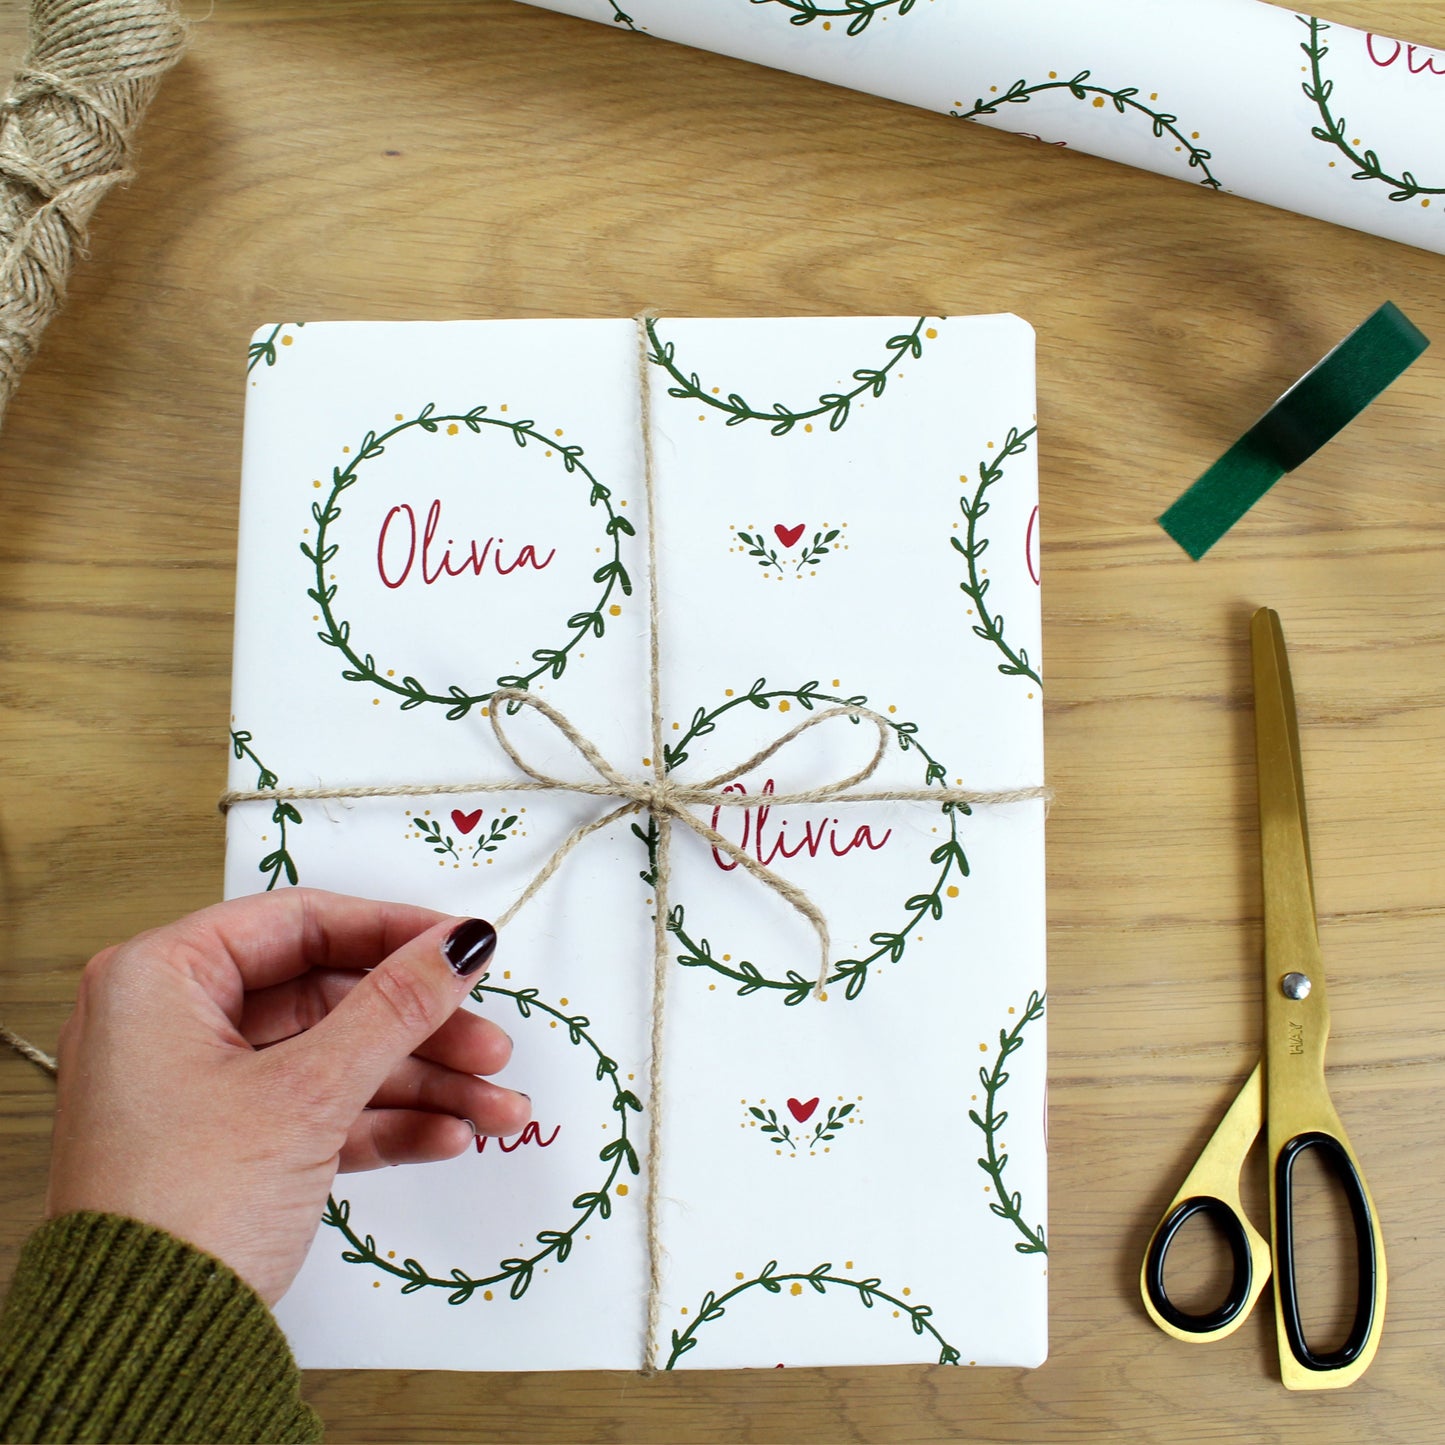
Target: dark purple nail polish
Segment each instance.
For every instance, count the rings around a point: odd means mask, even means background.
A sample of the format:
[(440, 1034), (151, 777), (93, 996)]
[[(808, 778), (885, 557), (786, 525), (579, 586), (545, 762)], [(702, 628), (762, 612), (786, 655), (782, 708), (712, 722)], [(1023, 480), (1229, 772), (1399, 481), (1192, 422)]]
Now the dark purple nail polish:
[(442, 943), (442, 953), (453, 970), (459, 977), (468, 978), (481, 969), (493, 955), (497, 940), (496, 930), (489, 922), (479, 919), (467, 919), (457, 925)]

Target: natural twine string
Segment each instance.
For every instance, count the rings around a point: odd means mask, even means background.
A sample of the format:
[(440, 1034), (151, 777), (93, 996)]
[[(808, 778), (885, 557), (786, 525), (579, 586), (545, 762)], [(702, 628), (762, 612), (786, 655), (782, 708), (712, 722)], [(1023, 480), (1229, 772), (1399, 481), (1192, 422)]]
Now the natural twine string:
[[(164, 72), (180, 58), (185, 42), (184, 26), (167, 0), (32, 0), (29, 50), (0, 107), (0, 417), (39, 344), (45, 326), (62, 305), (73, 258), (85, 248), (87, 222), (106, 190), (130, 177), (131, 140)], [(0, 1041), (53, 1077), (58, 1069), (55, 1058), (0, 1023)]]
[[(654, 895), (646, 1225), (650, 1266), (642, 1372), (655, 1372), (662, 1292), (661, 1194), (658, 1185), (664, 1095), (662, 1072), (669, 951), (667, 940), (671, 870), (671, 824), (678, 821), (723, 852), (804, 915), (819, 939), (820, 964), (813, 995), (822, 1000), (831, 964), (828, 920), (807, 895), (692, 814), (693, 807), (756, 807), (756, 801), (722, 787), (758, 767), (806, 731), (838, 716), (873, 722), (880, 740), (867, 764), (849, 777), (808, 790), (768, 796), (772, 806), (826, 802), (915, 801), (945, 804), (1001, 804), (1050, 798), (1043, 786), (990, 792), (932, 787), (858, 792), (849, 791), (875, 774), (893, 734), (887, 719), (863, 706), (841, 705), (814, 714), (740, 763), (697, 786), (671, 780), (665, 762), (662, 706), (658, 569), (659, 540), (648, 343), (645, 312), (637, 320), (640, 416), (647, 523), (651, 777), (637, 780), (621, 772), (556, 708), (525, 691), (505, 688), (490, 696), (487, 712), (497, 742), (528, 782), (484, 780), (400, 785), (230, 790), (218, 802), (223, 813), (236, 803), (542, 791), (563, 791), (623, 800), (620, 806), (571, 832), (496, 922), (499, 929), (509, 923), (586, 837), (634, 813), (649, 812), (657, 825)], [(598, 782), (557, 779), (522, 758), (503, 729), (502, 714), (531, 707), (552, 723), (602, 780)]]
[(54, 1078), (58, 1072), (58, 1064), (56, 1058), (9, 1029), (4, 1023), (0, 1021), (0, 1039), (16, 1053), (32, 1062), (44, 1072)]
[(44, 328), (63, 303), (73, 259), (85, 248), (87, 223), (103, 195), (118, 182), (131, 179), (131, 141), (164, 72), (180, 59), (186, 30), (168, 0), (32, 0), (30, 22), (30, 49), (0, 108), (0, 415), (36, 350)]

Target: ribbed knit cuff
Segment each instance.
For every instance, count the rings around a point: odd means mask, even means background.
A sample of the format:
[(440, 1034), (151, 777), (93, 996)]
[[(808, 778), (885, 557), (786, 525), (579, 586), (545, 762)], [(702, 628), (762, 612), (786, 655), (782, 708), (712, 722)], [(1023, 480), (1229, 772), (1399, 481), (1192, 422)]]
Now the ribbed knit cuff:
[(225, 1264), (156, 1228), (118, 1216), (79, 1211), (48, 1222), (25, 1245), (0, 1322), (0, 1438), (5, 1441), (312, 1442), (322, 1440), (322, 1422), (299, 1398), (299, 1373), (286, 1340), (261, 1298)]

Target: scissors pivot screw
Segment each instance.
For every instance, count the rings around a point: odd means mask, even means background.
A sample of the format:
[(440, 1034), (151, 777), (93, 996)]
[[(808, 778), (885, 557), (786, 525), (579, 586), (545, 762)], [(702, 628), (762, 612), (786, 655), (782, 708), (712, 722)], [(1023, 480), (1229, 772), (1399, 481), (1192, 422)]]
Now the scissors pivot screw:
[(1290, 972), (1283, 976), (1281, 983), (1281, 988), (1284, 995), (1292, 1000), (1299, 1001), (1307, 998), (1311, 991), (1312, 985), (1311, 979), (1307, 975), (1297, 972)]

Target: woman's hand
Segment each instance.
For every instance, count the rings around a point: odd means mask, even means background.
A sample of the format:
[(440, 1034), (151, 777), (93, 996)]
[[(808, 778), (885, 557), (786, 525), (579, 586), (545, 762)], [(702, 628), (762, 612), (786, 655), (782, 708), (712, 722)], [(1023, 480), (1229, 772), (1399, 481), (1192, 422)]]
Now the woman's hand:
[(298, 888), (225, 902), (100, 952), (85, 969), (75, 1010), (63, 1029), (47, 1214), (93, 1210), (127, 1215), (157, 1226), (221, 1258), (274, 1305), (300, 1270), (336, 1172), (454, 1158), (479, 1134), (514, 1135), (531, 1119), (529, 1098), (481, 1079), (506, 1065), (512, 1044), (498, 1025), (458, 1007), (494, 949), (496, 936), (489, 923), (447, 917), (425, 909)]

